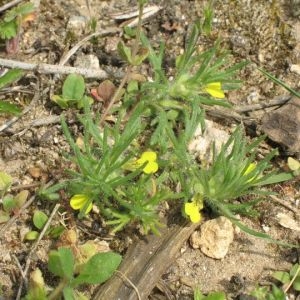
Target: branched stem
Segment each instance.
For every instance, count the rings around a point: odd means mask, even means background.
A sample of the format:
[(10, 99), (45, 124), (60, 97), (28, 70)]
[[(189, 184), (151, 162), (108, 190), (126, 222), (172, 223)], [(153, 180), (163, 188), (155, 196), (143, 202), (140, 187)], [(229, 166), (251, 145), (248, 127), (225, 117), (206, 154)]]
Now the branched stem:
[[(110, 111), (112, 107), (119, 97), (120, 94), (123, 88), (127, 82), (133, 67), (133, 65), (129, 65), (127, 68), (126, 72), (118, 88), (114, 94), (107, 107), (101, 117), (99, 124), (100, 125), (104, 122), (106, 117)], [(136, 35), (132, 49), (132, 58), (134, 59), (138, 52), (141, 33), (142, 27), (143, 6), (143, 5), (144, 4), (140, 4), (139, 7), (138, 23), (137, 28)]]
[(67, 285), (68, 281), (69, 280), (63, 279), (62, 279), (59, 284), (52, 292), (48, 297), (49, 300), (53, 300), (58, 299), (66, 285)]

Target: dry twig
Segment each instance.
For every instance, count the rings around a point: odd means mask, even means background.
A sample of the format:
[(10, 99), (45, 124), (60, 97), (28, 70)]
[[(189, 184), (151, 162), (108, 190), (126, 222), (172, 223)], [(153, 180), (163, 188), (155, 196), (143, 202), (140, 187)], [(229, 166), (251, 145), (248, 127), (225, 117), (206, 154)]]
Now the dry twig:
[(34, 71), (45, 74), (67, 74), (76, 73), (84, 76), (88, 78), (91, 78), (104, 79), (108, 78), (108, 74), (103, 70), (96, 70), (84, 68), (71, 67), (67, 66), (63, 66), (47, 64), (27, 63), (24, 62), (5, 59), (0, 58), (0, 65), (4, 67), (14, 68), (18, 68), (24, 70), (30, 71)]
[(0, 13), (18, 4), (24, 0), (14, 0), (12, 1), (11, 1), (7, 3), (0, 7)]
[(98, 36), (102, 36), (102, 37), (110, 34), (120, 32), (120, 29), (115, 27), (100, 32), (96, 32), (87, 36), (80, 41), (67, 52), (60, 60), (59, 65), (62, 66), (69, 60), (72, 55), (76, 53), (76, 51), (88, 41), (92, 38)]
[(50, 225), (52, 221), (52, 220), (60, 206), (60, 204), (56, 204), (44, 227), (35, 243), (32, 247), (27, 257), (27, 258), (24, 270), (23, 272), (25, 277), (25, 280), (22, 280), (19, 287), (17, 295), (16, 300), (19, 300), (20, 299), (24, 283), (25, 281), (25, 284), (27, 280), (26, 277), (31, 263), (31, 259), (33, 254), (36, 250), (40, 242), (44, 236)]
[(30, 103), (22, 112), (19, 116), (14, 117), (10, 120), (1, 126), (0, 127), (0, 133), (5, 130), (17, 121), (31, 110), (36, 104), (40, 96), (40, 94), (37, 86), (37, 90), (33, 98)]

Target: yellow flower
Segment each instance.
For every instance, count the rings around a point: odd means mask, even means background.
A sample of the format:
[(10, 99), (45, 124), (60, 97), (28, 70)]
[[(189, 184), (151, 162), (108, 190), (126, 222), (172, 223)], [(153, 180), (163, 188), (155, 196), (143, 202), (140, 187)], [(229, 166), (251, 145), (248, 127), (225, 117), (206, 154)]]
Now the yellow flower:
[(201, 219), (202, 217), (200, 211), (201, 210), (203, 209), (203, 200), (200, 194), (196, 194), (192, 199), (192, 202), (189, 202), (185, 203), (184, 207), (184, 211), (187, 216), (189, 216), (190, 219), (192, 223), (198, 223)]
[(144, 166), (143, 171), (146, 174), (151, 174), (157, 172), (158, 168), (158, 165), (156, 161), (157, 159), (157, 155), (155, 152), (151, 151), (145, 151), (147, 152), (143, 152), (140, 158), (136, 160), (136, 164), (139, 168), (140, 167), (146, 163), (148, 163)]
[(82, 211), (85, 207), (88, 202), (88, 205), (85, 210), (84, 213), (87, 214), (92, 210), (92, 206), (93, 206), (91, 202), (89, 202), (90, 200), (88, 196), (84, 194), (75, 194), (70, 200), (70, 205), (74, 210), (78, 210)]
[(219, 82), (211, 82), (213, 83), (209, 83), (204, 87), (204, 91), (211, 95), (213, 97), (222, 99), (225, 98), (225, 95), (221, 87), (221, 83)]

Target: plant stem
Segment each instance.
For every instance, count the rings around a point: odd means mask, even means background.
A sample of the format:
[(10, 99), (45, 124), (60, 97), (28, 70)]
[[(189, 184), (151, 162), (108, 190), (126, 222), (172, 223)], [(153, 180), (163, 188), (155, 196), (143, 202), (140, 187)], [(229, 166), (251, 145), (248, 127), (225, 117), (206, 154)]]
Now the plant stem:
[(61, 294), (66, 285), (67, 285), (68, 281), (68, 280), (64, 278), (64, 279), (61, 280), (59, 284), (51, 293), (48, 297), (48, 300), (52, 300), (59, 299), (59, 297)]
[[(101, 117), (99, 124), (99, 126), (104, 122), (106, 117), (110, 111), (113, 105), (119, 97), (120, 94), (123, 88), (127, 82), (128, 80), (133, 67), (134, 66), (130, 65), (127, 68), (126, 72), (118, 88), (114, 94), (107, 107)], [(143, 5), (144, 4), (140, 4), (139, 7), (138, 23), (137, 28), (136, 35), (132, 49), (132, 58), (134, 59), (138, 52), (141, 33), (142, 25)]]

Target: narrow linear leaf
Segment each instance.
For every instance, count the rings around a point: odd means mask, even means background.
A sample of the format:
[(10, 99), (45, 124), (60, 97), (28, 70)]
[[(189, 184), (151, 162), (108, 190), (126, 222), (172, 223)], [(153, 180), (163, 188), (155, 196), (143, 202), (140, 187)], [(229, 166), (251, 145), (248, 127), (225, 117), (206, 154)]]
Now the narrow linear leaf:
[(20, 69), (13, 69), (11, 70), (10, 70), (2, 76), (0, 78), (0, 89), (1, 89), (7, 85), (8, 85), (20, 79), (24, 74)]

